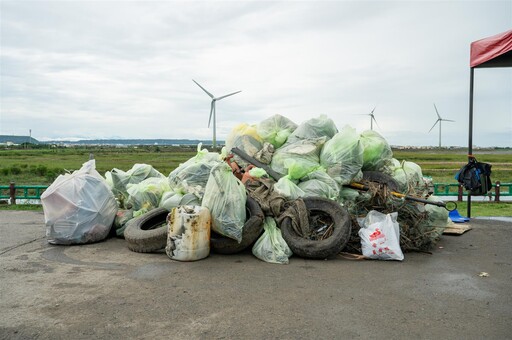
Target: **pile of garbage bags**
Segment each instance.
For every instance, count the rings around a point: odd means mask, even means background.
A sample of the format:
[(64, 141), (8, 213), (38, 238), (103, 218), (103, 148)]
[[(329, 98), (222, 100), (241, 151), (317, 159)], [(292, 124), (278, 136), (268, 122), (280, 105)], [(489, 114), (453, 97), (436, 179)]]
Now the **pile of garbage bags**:
[[(391, 179), (397, 192), (437, 200), (431, 193), (431, 179), (424, 177), (420, 168), (416, 163), (394, 159), (390, 144), (378, 133), (371, 130), (359, 133), (347, 124), (339, 130), (333, 120), (323, 114), (298, 124), (281, 115), (275, 115), (253, 125), (244, 123), (234, 126), (221, 153), (211, 152), (198, 145), (196, 155), (178, 166), (167, 177), (148, 164), (136, 164), (128, 170), (113, 169), (105, 174), (104, 185), (108, 190), (109, 203), (106, 210), (112, 219), (116, 235), (122, 238), (128, 222), (157, 208), (162, 208), (170, 212), (176, 208), (186, 206), (201, 206), (207, 209), (211, 215), (211, 232), (241, 243), (244, 225), (248, 218), (246, 210), (247, 194), (246, 181), (266, 180), (266, 189), (286, 202), (311, 197), (320, 197), (336, 202), (353, 216), (353, 225), (350, 251), (361, 252), (361, 228), (355, 220), (363, 218), (371, 211), (377, 210), (385, 214), (395, 213), (391, 224), (403, 250), (427, 250), (438, 240), (448, 220), (447, 210), (436, 206), (410, 202), (388, 195), (376, 202), (377, 193), (371, 190), (361, 191), (347, 186), (351, 183), (363, 181), (365, 172), (379, 172)], [(267, 211), (263, 223), (262, 233), (252, 248), (253, 254), (266, 262), (287, 263), (292, 253), (282, 236), (279, 227), (279, 217)], [(265, 166), (254, 167), (250, 161), (231, 152), (235, 147)], [(47, 224), (55, 226), (55, 218), (49, 208)], [(265, 168), (277, 174), (276, 178), (271, 178)], [(408, 244), (404, 240), (415, 240), (413, 244)], [(108, 219), (100, 223), (109, 223)], [(51, 232), (53, 241), (55, 232)]]

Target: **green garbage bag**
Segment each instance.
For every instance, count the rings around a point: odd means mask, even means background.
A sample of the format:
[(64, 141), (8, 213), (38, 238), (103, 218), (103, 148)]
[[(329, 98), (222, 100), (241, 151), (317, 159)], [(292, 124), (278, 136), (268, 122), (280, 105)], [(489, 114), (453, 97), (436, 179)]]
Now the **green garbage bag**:
[(326, 169), (328, 174), (340, 185), (349, 184), (354, 178), (360, 174), (363, 162), (363, 150), (359, 136), (353, 128), (347, 125), (346, 125), (331, 139), (325, 143), (320, 155), (320, 164)]
[(324, 137), (328, 139), (332, 138), (338, 131), (336, 126), (332, 119), (329, 118), (325, 115), (320, 115), (319, 117), (313, 118), (306, 121), (299, 125), (292, 133), (287, 139), (287, 143), (292, 143), (304, 139), (308, 139)]
[(258, 135), (266, 142), (272, 144), (275, 148), (279, 148), (286, 142), (289, 135), (297, 128), (297, 124), (296, 124), (287, 118), (278, 114), (276, 114), (260, 122), (256, 127)]
[(137, 184), (148, 178), (165, 178), (165, 176), (159, 172), (150, 165), (146, 164), (135, 164), (131, 169), (125, 172), (125, 171), (115, 168), (105, 173), (107, 184), (110, 186), (113, 193), (116, 197), (120, 208), (125, 210), (125, 203), (129, 195), (127, 189), (130, 184)]
[(160, 201), (165, 191), (170, 191), (170, 187), (166, 178), (154, 178), (148, 178), (137, 184), (129, 184), (127, 189), (129, 196), (126, 203), (127, 207), (133, 208), (133, 216), (136, 217), (145, 213), (159, 206)]
[(288, 199), (293, 200), (305, 196), (304, 192), (288, 175), (279, 179), (273, 186), (274, 191), (278, 193)]
[(382, 171), (383, 172), (391, 176), (397, 183), (399, 187), (399, 192), (406, 193), (408, 190), (408, 185), (407, 176), (399, 161), (393, 157), (385, 166)]
[(406, 175), (409, 187), (416, 188), (421, 188), (423, 185), (423, 176), (421, 168), (419, 165), (413, 162), (403, 160), (401, 165)]
[(129, 220), (133, 219), (133, 210), (131, 209), (120, 209), (116, 214), (113, 225), (115, 228), (116, 232), (116, 236), (120, 237), (124, 237), (124, 231), (126, 228), (126, 224)]
[(391, 148), (387, 141), (378, 133), (372, 130), (368, 130), (361, 133), (360, 138), (361, 144), (363, 148), (363, 162), (362, 171), (381, 171), (389, 163), (393, 156)]
[[(419, 223), (415, 232), (423, 237), (418, 237), (418, 242), (422, 242), (416, 245), (421, 249), (426, 250), (432, 249), (437, 242), (439, 240), (449, 221), (449, 213), (445, 208), (430, 204), (418, 205), (417, 209), (424, 210), (427, 214), (427, 218)], [(426, 200), (434, 202), (438, 202), (442, 201), (439, 197), (432, 195)]]
[(214, 166), (212, 169), (206, 185), (202, 202), (202, 206), (207, 207), (210, 211), (212, 218), (212, 230), (222, 235), (236, 240), (240, 243), (242, 239), (242, 232), (246, 219), (246, 202), (247, 198), (245, 188), (241, 181), (233, 175), (231, 168), (228, 164), (221, 162)]
[(254, 167), (255, 168), (251, 168), (249, 171), (250, 176), (256, 178), (268, 177), (268, 176), (267, 172), (263, 169), (262, 168)]
[(298, 185), (299, 188), (303, 190), (305, 194), (304, 197), (324, 197), (333, 200), (337, 200), (340, 193), (340, 188), (336, 181), (328, 175), (326, 171), (322, 169), (310, 173), (302, 178)]
[(275, 151), (270, 165), (273, 170), (282, 175), (289, 175), (294, 179), (299, 179), (309, 173), (319, 168), (320, 164), (320, 154), (322, 147), (326, 141), (326, 137), (320, 137), (318, 138), (313, 138), (298, 140), (292, 143), (287, 143)]
[(179, 190), (172, 190), (168, 191), (163, 194), (158, 207), (162, 207), (169, 211), (171, 211), (174, 207), (178, 207), (179, 206), (184, 195), (184, 193)]
[(266, 217), (264, 223), (264, 232), (256, 242), (252, 249), (252, 253), (259, 259), (268, 263), (283, 264), (289, 264), (289, 259), (293, 254), (282, 236), (281, 231), (277, 226), (275, 220), (271, 217)]
[(354, 202), (358, 199), (360, 195), (360, 191), (353, 189), (345, 187), (342, 187), (339, 195), (338, 202), (343, 205), (346, 205), (352, 202)]

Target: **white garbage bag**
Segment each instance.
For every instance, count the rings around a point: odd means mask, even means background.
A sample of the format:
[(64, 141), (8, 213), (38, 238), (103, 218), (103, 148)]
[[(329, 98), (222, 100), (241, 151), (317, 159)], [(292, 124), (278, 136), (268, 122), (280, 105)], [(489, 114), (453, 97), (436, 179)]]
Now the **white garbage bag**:
[(93, 159), (83, 164), (82, 168), (70, 174), (60, 175), (41, 196), (41, 200), (44, 212), (46, 228), (47, 241), (52, 244), (82, 244), (100, 241), (107, 237), (117, 212), (118, 207), (113, 194), (105, 179), (95, 170), (95, 160)]
[(404, 256), (400, 247), (400, 236), (399, 225), (397, 221), (398, 212), (394, 212), (390, 214), (384, 214), (372, 209), (362, 221), (358, 221), (361, 227), (359, 231), (359, 235), (361, 239), (362, 252), (364, 256), (372, 259), (387, 260), (403, 260)]

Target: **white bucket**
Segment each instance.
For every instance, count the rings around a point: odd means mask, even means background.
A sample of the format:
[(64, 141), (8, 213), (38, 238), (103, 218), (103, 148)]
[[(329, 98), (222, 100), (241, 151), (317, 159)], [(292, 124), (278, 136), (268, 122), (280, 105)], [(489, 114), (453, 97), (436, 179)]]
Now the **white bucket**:
[(166, 252), (170, 259), (181, 261), (193, 261), (205, 258), (209, 255), (210, 249), (210, 236), (211, 216), (209, 211), (206, 207), (185, 205), (183, 206), (175, 207), (167, 217), (168, 232), (167, 241)]

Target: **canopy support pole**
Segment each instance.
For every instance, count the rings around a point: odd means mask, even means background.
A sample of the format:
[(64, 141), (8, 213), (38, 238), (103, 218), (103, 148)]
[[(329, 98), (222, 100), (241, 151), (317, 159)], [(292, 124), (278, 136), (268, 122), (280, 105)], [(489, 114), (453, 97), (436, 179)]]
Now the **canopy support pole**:
[[(474, 81), (474, 69), (472, 66), (470, 69), (470, 84), (469, 107), (469, 132), (468, 137), (469, 135), (468, 144), (468, 163), (473, 157), (472, 153), (473, 127), (473, 101), (474, 85), (473, 87)], [(472, 193), (468, 192), (467, 201), (467, 217), (470, 218), (471, 216), (471, 194)]]

